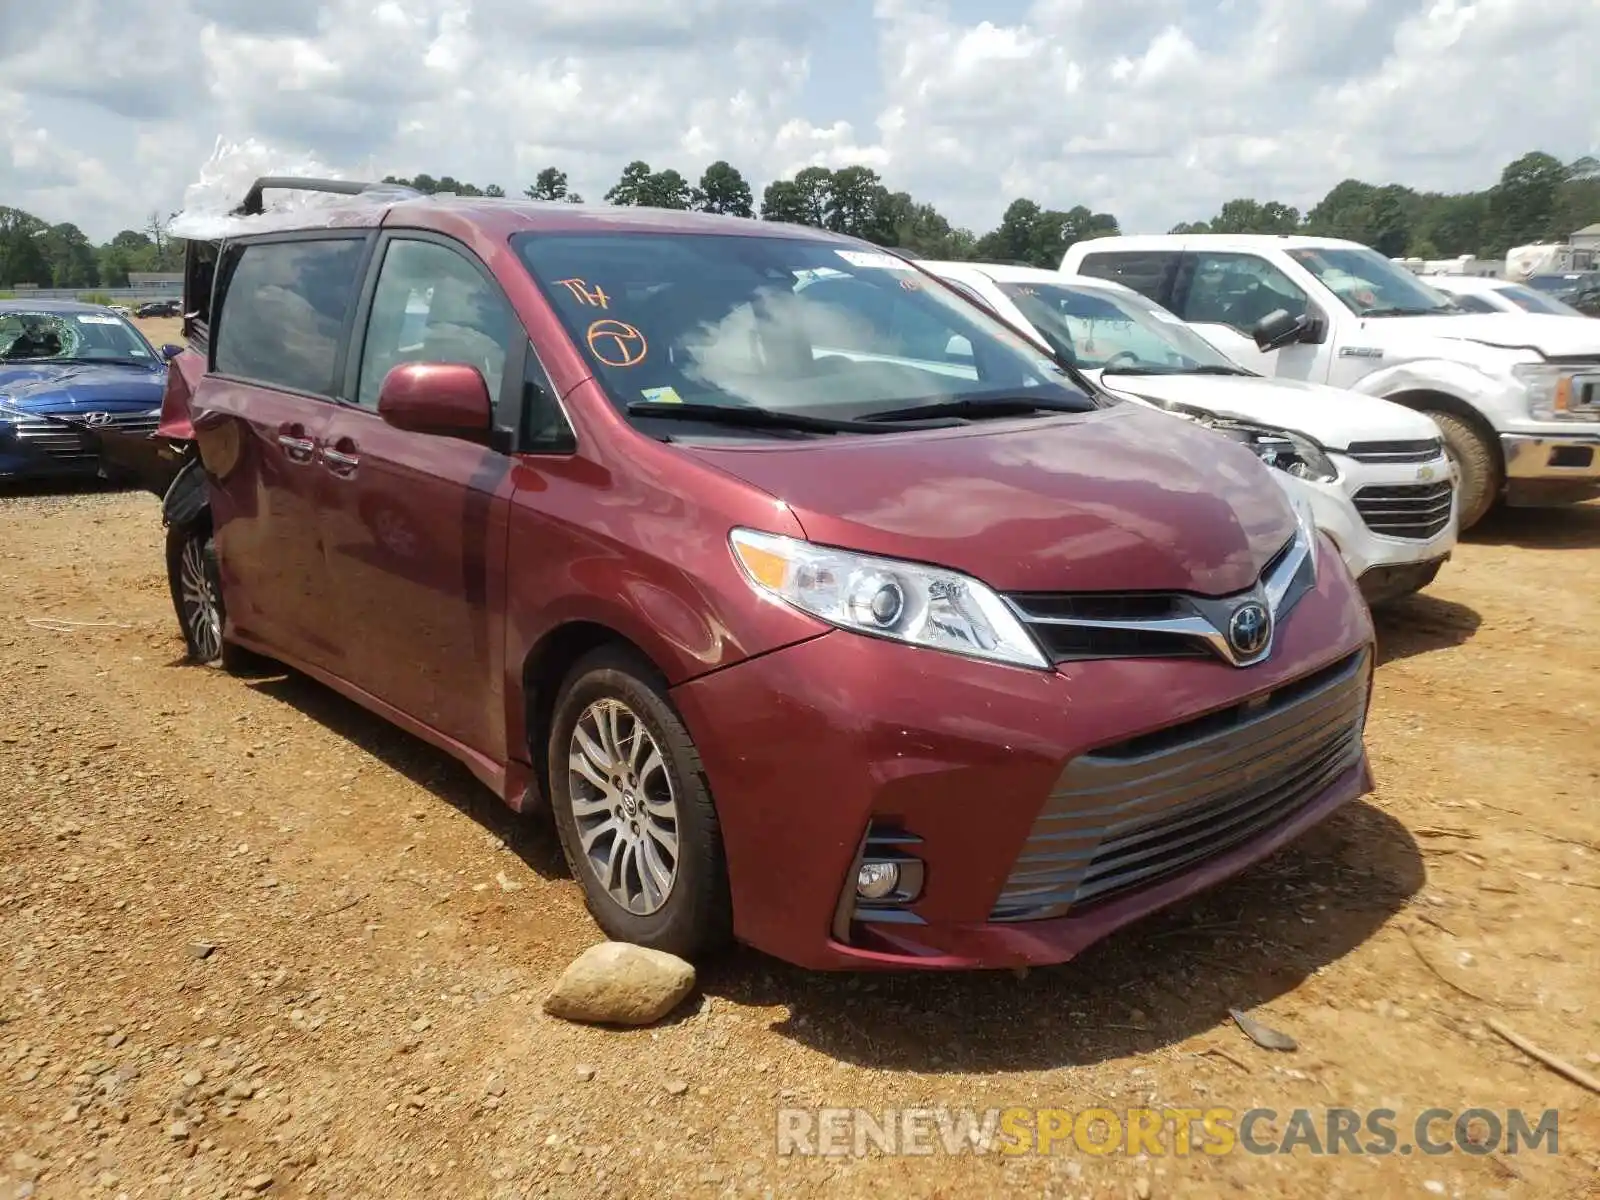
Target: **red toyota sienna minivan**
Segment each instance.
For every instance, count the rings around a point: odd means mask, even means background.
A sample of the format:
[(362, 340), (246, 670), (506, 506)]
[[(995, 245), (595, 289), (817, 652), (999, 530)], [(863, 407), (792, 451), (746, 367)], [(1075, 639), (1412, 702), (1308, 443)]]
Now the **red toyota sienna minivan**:
[(513, 808), (547, 809), (594, 918), (610, 937), (695, 956), (734, 938), (807, 967), (991, 967), (1060, 962), (1121, 925), (1238, 872), (1371, 786), (1363, 739), (1374, 653), (1370, 618), (1347, 573), (1270, 470), (1245, 446), (1165, 413), (1118, 402), (899, 255), (813, 228), (678, 212), (428, 197), (295, 179), (294, 188), (353, 193), (290, 212), (267, 210), (256, 185), (224, 240), (190, 244), (189, 350), (173, 369), (162, 430), (196, 449), (164, 497), (172, 593), (192, 657), (206, 663), (262, 654), (313, 677), (462, 760)]

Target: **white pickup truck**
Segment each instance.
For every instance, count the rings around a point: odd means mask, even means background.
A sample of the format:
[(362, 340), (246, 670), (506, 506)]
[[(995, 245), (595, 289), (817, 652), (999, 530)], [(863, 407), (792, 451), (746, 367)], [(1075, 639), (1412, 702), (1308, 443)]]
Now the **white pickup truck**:
[(1064, 256), (1061, 270), (1124, 283), (1175, 313), (1233, 359), (1268, 376), (1326, 384), (1391, 400), (1428, 414), (1440, 428), (1460, 477), (1460, 528), (1470, 528), (1499, 500), (1513, 506), (1566, 504), (1600, 496), (1600, 323), (1539, 314), (1463, 314), (1446, 296), (1378, 252), (1354, 242), (1292, 235), (1169, 235), (1106, 237), (1074, 244)]
[(1263, 461), (1285, 472), (1310, 505), (1318, 527), (1331, 539), (1372, 607), (1395, 600), (1428, 586), (1453, 550), (1457, 536), (1451, 469), (1436, 425), (1427, 417), (1392, 403), (1323, 386), (1261, 378), (1236, 364), (1169, 312), (1122, 284), (1035, 268), (983, 263), (922, 261), (917, 264), (1074, 365), (1105, 389), (1201, 422), (1249, 443)]

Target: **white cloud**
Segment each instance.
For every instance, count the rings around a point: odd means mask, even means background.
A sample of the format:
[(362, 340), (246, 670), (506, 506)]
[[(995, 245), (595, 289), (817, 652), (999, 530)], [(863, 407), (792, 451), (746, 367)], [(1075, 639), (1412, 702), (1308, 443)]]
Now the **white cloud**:
[(1538, 147), (1568, 158), (1600, 150), (1600, 84), (1585, 51), (1600, 37), (1600, 6), (1589, 0), (1321, 0), (1311, 13), (1303, 0), (879, 0), (869, 15), (863, 0), (154, 0), (60, 0), (30, 13), (30, 33), (0, 47), (0, 201), (76, 223), (98, 239), (176, 206), (217, 138), (255, 138), (359, 172), (448, 174), (517, 191), (553, 163), (586, 195), (599, 197), (632, 158), (693, 175), (721, 156), (743, 169), (755, 189), (806, 164), (864, 163), (969, 227), (988, 228), (1017, 194), (1060, 208), (1083, 202), (1144, 230), (1207, 216), (1239, 194), (1308, 206), (1345, 176), (1445, 189), (1485, 186), (1511, 157)]

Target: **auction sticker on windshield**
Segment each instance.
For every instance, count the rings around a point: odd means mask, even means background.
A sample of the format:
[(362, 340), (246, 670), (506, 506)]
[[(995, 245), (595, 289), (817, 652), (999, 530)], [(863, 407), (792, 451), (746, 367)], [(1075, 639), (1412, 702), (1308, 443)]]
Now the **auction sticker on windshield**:
[(80, 324), (91, 325), (102, 325), (117, 326), (121, 324), (121, 319), (114, 316), (80, 315), (76, 318)]
[(836, 250), (837, 256), (854, 266), (860, 267), (899, 270), (911, 270), (910, 265), (897, 257), (883, 253), (843, 250)]

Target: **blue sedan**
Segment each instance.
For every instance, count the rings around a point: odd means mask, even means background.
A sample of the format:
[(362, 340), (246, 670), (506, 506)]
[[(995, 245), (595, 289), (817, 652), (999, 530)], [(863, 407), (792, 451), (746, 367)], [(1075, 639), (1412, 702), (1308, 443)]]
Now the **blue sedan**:
[(0, 480), (97, 473), (100, 464), (91, 430), (104, 429), (148, 436), (158, 424), (169, 359), (182, 349), (171, 345), (158, 352), (128, 320), (104, 307), (80, 302), (0, 301)]

